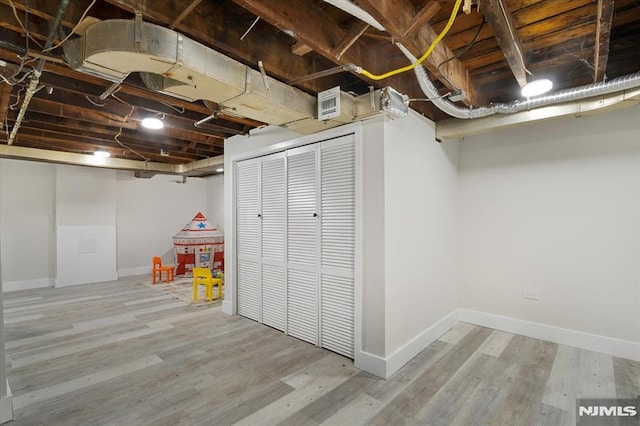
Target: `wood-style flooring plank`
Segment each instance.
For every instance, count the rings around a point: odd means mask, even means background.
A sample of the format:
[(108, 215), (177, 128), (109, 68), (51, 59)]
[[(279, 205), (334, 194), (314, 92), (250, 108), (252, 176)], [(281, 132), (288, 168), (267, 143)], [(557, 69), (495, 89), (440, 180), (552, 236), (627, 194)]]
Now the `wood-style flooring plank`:
[(149, 276), (65, 288), (47, 288), (5, 293), (7, 372), (14, 396), (16, 419), (10, 425), (112, 425), (197, 426), (242, 424), (323, 425), (420, 424), (455, 426), (482, 425), (575, 425), (575, 399), (588, 395), (613, 398), (635, 396), (640, 392), (640, 363), (462, 323), (452, 328), (386, 381), (357, 370), (352, 361), (242, 317), (223, 315), (219, 302), (195, 306), (172, 297), (148, 285)]

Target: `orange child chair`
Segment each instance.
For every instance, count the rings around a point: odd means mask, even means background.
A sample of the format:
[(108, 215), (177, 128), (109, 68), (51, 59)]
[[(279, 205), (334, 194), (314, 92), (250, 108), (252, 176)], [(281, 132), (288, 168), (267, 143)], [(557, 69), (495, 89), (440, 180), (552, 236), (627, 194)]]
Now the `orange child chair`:
[(217, 285), (218, 289), (218, 298), (222, 298), (222, 293), (223, 279), (219, 278), (213, 278), (211, 271), (207, 268), (202, 268), (194, 267), (193, 270), (193, 299), (195, 302), (198, 298), (198, 285), (206, 285), (206, 295), (210, 303), (213, 299), (213, 286)]
[(152, 284), (156, 284), (156, 273), (159, 281), (162, 281), (162, 273), (165, 272), (166, 274), (166, 279), (167, 283), (174, 280), (174, 265), (162, 265), (161, 257), (155, 256), (152, 260), (153, 264), (152, 271)]

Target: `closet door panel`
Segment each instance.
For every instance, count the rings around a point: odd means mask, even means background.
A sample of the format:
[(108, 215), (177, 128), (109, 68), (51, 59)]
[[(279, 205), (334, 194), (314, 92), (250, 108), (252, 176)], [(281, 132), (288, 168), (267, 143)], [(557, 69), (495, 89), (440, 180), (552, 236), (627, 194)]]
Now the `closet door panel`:
[(279, 153), (263, 157), (261, 171), (261, 228), (262, 296), (262, 322), (281, 331), (285, 331), (286, 311), (285, 253), (286, 241), (286, 194), (285, 153)]
[(287, 326), (288, 334), (313, 344), (317, 344), (317, 318), (318, 310), (317, 287), (316, 273), (297, 270), (288, 269), (288, 287)]
[(293, 336), (314, 344), (318, 344), (318, 295), (317, 272), (317, 241), (318, 215), (317, 205), (316, 146), (310, 146), (295, 149), (288, 152), (287, 157), (287, 333)]
[(287, 156), (287, 228), (288, 232), (287, 247), (287, 259), (289, 264), (306, 265), (316, 265), (316, 237), (317, 217), (316, 194), (316, 154), (314, 150), (291, 150), (296, 152)]
[(354, 281), (355, 251), (355, 149), (352, 137), (347, 137), (337, 140), (320, 144), (320, 203), (321, 207), (320, 222), (320, 323), (321, 327), (320, 336), (321, 346), (351, 358), (354, 356)]
[(285, 331), (286, 311), (286, 292), (284, 268), (280, 266), (276, 266), (264, 264), (262, 266), (262, 322), (281, 331)]
[(259, 215), (260, 201), (260, 160), (248, 160), (237, 163), (236, 172), (236, 220), (237, 274), (237, 310), (239, 314), (259, 322), (260, 316), (260, 231)]
[(348, 357), (353, 358), (354, 354), (354, 283), (353, 278), (349, 278), (334, 276), (323, 274), (321, 277), (321, 290), (322, 294), (321, 307), (321, 337), (322, 347), (326, 348)]

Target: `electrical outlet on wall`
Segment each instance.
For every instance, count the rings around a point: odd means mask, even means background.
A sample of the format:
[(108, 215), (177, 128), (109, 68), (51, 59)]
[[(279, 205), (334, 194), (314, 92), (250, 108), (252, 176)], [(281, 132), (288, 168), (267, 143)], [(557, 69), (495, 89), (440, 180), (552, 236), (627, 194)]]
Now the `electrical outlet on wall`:
[(532, 300), (539, 300), (539, 295), (537, 291), (535, 290), (525, 290), (523, 294), (523, 298), (525, 299)]

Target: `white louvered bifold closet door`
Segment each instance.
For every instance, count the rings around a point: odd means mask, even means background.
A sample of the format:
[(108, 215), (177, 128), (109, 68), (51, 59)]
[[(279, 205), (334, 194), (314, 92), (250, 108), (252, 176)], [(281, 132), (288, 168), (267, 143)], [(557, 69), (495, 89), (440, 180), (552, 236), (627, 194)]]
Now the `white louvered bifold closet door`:
[(262, 189), (261, 198), (261, 246), (262, 254), (261, 259), (262, 277), (262, 319), (263, 323), (284, 332), (286, 321), (286, 300), (285, 259), (286, 235), (285, 231), (286, 219), (286, 197), (285, 152), (262, 157), (261, 174), (261, 185)]
[(236, 189), (237, 265), (237, 312), (241, 315), (259, 322), (260, 318), (261, 291), (260, 286), (260, 220), (258, 216), (260, 208), (260, 158), (238, 162), (236, 169)]
[(287, 310), (287, 333), (293, 336), (314, 344), (318, 344), (318, 335), (317, 331), (318, 321), (317, 252), (317, 231), (318, 213), (317, 204), (316, 149), (314, 145), (294, 149), (287, 152)]
[(320, 238), (320, 345), (338, 353), (353, 358), (354, 354), (354, 285), (355, 241), (355, 149), (353, 136), (347, 136), (333, 141), (325, 142), (320, 145)]

